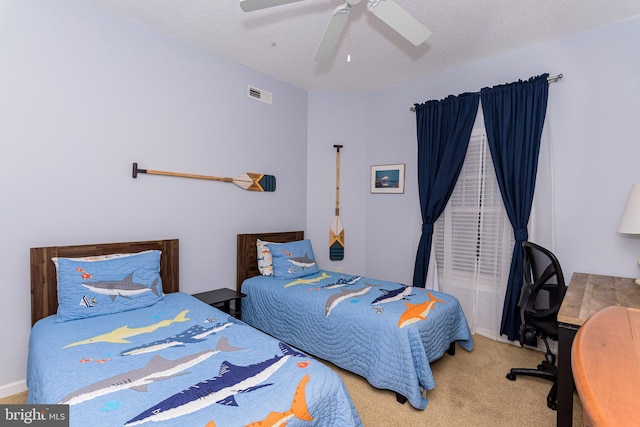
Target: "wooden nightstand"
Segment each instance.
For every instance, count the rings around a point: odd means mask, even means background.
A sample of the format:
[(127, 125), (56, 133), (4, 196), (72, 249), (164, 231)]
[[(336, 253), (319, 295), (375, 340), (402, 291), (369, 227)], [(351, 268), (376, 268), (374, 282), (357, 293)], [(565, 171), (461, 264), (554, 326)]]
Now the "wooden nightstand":
[[(193, 295), (194, 297), (209, 305), (222, 309), (225, 312), (241, 320), (241, 304), (240, 299), (247, 296), (246, 294), (225, 288), (194, 294)], [(234, 301), (233, 308), (232, 310), (230, 302)]]

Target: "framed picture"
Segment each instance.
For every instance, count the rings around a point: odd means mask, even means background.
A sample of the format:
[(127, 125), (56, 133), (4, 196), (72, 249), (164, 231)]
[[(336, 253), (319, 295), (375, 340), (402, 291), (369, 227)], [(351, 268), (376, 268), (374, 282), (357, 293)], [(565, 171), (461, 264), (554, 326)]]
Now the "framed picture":
[(371, 178), (370, 189), (371, 193), (404, 193), (405, 164), (391, 164), (387, 165), (375, 165), (371, 167)]

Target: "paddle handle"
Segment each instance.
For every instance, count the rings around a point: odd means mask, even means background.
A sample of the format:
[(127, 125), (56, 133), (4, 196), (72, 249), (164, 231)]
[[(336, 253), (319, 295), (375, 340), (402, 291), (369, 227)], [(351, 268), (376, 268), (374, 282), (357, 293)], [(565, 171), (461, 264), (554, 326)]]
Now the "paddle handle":
[(151, 170), (146, 170), (146, 173), (150, 174), (159, 175), (170, 176), (191, 178), (218, 181), (229, 182), (233, 182), (233, 178), (219, 177), (203, 175), (172, 172), (167, 171)]
[(340, 148), (344, 147), (342, 145), (334, 145), (337, 151), (336, 156), (336, 200), (335, 215), (339, 217), (339, 195), (340, 183), (339, 185), (340, 179)]
[(181, 177), (210, 180), (228, 182), (233, 182), (233, 178), (211, 176), (194, 174), (190, 174), (174, 172), (138, 168), (137, 163), (133, 163), (133, 172), (132, 174), (133, 178), (137, 178), (137, 173), (145, 173), (155, 175), (159, 175)]

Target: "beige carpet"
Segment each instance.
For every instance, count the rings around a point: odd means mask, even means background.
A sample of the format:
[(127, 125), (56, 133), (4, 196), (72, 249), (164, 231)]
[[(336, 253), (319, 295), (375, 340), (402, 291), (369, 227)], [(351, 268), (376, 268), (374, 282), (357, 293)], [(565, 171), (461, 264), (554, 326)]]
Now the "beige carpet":
[[(505, 376), (511, 367), (535, 367), (545, 357), (541, 352), (501, 343), (479, 336), (475, 336), (475, 349), (470, 353), (458, 346), (454, 357), (447, 355), (431, 364), (437, 387), (426, 394), (429, 402), (425, 411), (416, 410), (407, 403), (403, 405), (397, 403), (394, 392), (374, 389), (361, 377), (335, 367), (343, 379), (359, 412), (365, 427), (466, 426), (534, 427), (556, 426), (556, 412), (546, 408), (546, 398), (552, 382), (532, 377), (521, 377), (514, 381), (507, 380)], [(581, 409), (578, 397), (574, 395), (573, 426), (581, 426)], [(26, 392), (0, 400), (0, 404), (26, 403)]]
[(27, 400), (27, 393), (25, 390), (25, 392), (4, 398), (0, 398), (0, 404), (25, 404)]
[[(407, 403), (403, 405), (397, 403), (393, 392), (374, 389), (361, 377), (336, 368), (345, 382), (365, 427), (461, 426), (496, 426), (539, 427), (556, 425), (556, 412), (546, 407), (546, 398), (551, 386), (551, 381), (530, 377), (520, 377), (514, 382), (505, 378), (511, 367), (535, 367), (544, 359), (544, 353), (494, 341), (481, 336), (474, 336), (475, 347), (471, 353), (457, 346), (455, 356), (446, 355), (431, 365), (437, 387), (426, 394), (429, 402), (425, 411), (416, 410)], [(578, 395), (574, 394), (573, 426), (581, 426), (581, 409)]]

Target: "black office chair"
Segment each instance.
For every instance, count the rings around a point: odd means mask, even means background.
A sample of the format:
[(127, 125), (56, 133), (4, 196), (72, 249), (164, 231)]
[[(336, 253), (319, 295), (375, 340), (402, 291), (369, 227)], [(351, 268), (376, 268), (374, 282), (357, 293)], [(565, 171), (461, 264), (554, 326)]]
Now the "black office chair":
[(529, 242), (523, 242), (522, 245), (525, 251), (524, 268), (524, 281), (518, 304), (521, 314), (522, 324), (520, 328), (520, 345), (537, 346), (537, 338), (542, 338), (546, 347), (545, 359), (536, 369), (518, 368), (512, 368), (506, 377), (515, 382), (517, 375), (532, 376), (553, 381), (553, 385), (547, 397), (547, 406), (553, 410), (557, 409), (556, 397), (557, 393), (557, 374), (556, 357), (549, 348), (548, 339), (558, 340), (558, 328), (557, 317), (566, 289), (564, 277), (558, 260), (552, 252), (536, 244)]

